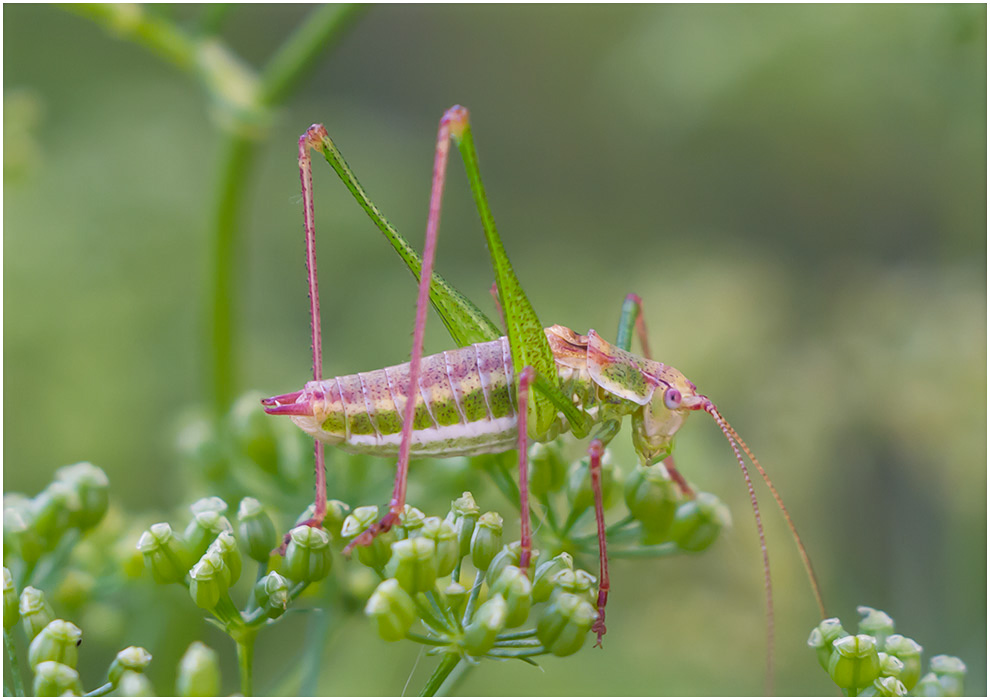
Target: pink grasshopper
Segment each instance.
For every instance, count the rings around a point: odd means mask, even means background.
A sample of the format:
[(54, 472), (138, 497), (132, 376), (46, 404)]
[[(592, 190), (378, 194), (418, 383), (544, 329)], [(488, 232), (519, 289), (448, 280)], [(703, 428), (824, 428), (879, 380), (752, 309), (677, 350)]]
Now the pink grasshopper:
[[(304, 524), (321, 527), (326, 511), (324, 443), (355, 453), (399, 456), (395, 484), (387, 515), (348, 544), (348, 549), (367, 543), (396, 524), (405, 504), (409, 459), (415, 456), (447, 456), (502, 452), (517, 447), (521, 516), (521, 569), (527, 570), (532, 548), (528, 487), (527, 442), (549, 440), (564, 432), (591, 439), (588, 447), (600, 557), (597, 634), (602, 641), (609, 580), (601, 486), (601, 454), (627, 415), (632, 419), (635, 448), (644, 465), (662, 461), (687, 495), (692, 493), (670, 457), (674, 435), (690, 412), (703, 412), (712, 417), (729, 443), (746, 481), (761, 543), (768, 619), (768, 649), (772, 649), (773, 611), (769, 561), (758, 504), (743, 453), (760, 473), (785, 517), (808, 574), (823, 618), (824, 608), (808, 555), (780, 496), (752, 451), (706, 396), (678, 370), (651, 359), (640, 298), (630, 294), (623, 306), (617, 342), (611, 345), (593, 330), (584, 336), (561, 326), (543, 328), (514, 273), (498, 234), (482, 183), (466, 108), (454, 106), (444, 114), (439, 124), (424, 252), (421, 259), (370, 200), (322, 125), (313, 125), (299, 139), (299, 162), (303, 196), (310, 304), (314, 378), (302, 390), (263, 400), (267, 413), (288, 416), (315, 439), (316, 498), (314, 516)], [(310, 149), (319, 150), (419, 280), (416, 320), (410, 363), (373, 371), (323, 380)], [(475, 306), (433, 270), (449, 147), (452, 139), (461, 153), (486, 236), (507, 331), (506, 336)], [(432, 301), (459, 348), (433, 356), (422, 357), (427, 303)], [(642, 347), (642, 357), (629, 352), (634, 330)]]

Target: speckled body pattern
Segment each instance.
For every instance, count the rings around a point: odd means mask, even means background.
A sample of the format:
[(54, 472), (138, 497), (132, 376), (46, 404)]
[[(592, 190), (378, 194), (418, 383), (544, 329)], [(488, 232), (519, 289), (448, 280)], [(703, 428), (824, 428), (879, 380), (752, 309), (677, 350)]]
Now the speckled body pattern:
[[(423, 357), (415, 402), (411, 454), (418, 457), (468, 455), (501, 452), (515, 448), (518, 421), (513, 369), (508, 339), (503, 338)], [(388, 456), (397, 455), (409, 385), (409, 363), (308, 383), (296, 401), (310, 405), (313, 415), (292, 415), (293, 422), (316, 439), (352, 453)], [(592, 331), (586, 337), (559, 325), (545, 329), (563, 391), (577, 406), (596, 419), (633, 414), (649, 402), (655, 386), (680, 384), (682, 375), (671, 367), (627, 353), (606, 342)], [(548, 440), (571, 428), (561, 415), (548, 432), (537, 439)]]

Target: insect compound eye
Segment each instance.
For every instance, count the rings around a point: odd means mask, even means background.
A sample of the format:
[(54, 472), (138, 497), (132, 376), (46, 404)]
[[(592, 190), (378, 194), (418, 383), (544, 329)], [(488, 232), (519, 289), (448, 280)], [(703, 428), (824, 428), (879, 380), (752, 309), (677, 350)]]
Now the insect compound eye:
[(682, 399), (681, 393), (676, 388), (668, 388), (664, 394), (664, 402), (666, 407), (671, 410), (675, 410), (680, 406)]

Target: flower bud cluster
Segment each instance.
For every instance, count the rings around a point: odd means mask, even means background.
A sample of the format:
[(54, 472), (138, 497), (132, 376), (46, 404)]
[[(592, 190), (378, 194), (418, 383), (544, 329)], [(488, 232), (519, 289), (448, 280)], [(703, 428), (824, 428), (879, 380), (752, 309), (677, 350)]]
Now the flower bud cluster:
[(921, 646), (912, 639), (894, 633), (894, 620), (883, 611), (861, 605), (857, 610), (862, 617), (855, 635), (846, 632), (838, 618), (826, 619), (813, 629), (807, 643), (816, 650), (819, 662), (839, 688), (847, 695), (872, 696), (903, 696), (907, 694), (933, 696), (959, 696), (963, 694), (963, 683), (966, 667), (958, 658), (941, 655), (930, 659), (930, 672), (922, 677)]
[[(468, 657), (525, 658), (549, 653), (564, 656), (577, 652), (582, 646), (597, 617), (594, 601), (597, 580), (585, 571), (575, 570), (573, 557), (565, 552), (534, 565), (540, 553), (533, 549), (529, 570), (521, 570), (521, 543), (503, 543), (504, 519), (496, 511), (482, 512), (471, 493), (466, 492), (452, 503), (446, 517), (428, 516), (408, 505), (396, 528), (356, 551), (358, 560), (379, 574), (382, 579), (366, 603), (365, 614), (375, 623), (380, 637), (388, 642), (409, 639), (436, 647), (437, 653), (453, 653)], [(341, 525), (342, 540), (355, 538), (380, 516), (376, 506), (356, 507)], [(528, 624), (528, 631), (516, 631)]]
[(53, 551), (66, 533), (73, 530), (84, 532), (92, 530), (106, 515), (109, 505), (109, 482), (103, 470), (87, 462), (57, 469), (54, 481), (32, 499), (17, 493), (4, 494), (3, 510), (4, 564), (13, 566), (13, 560), (19, 560), (22, 566), (33, 566), (44, 555)]

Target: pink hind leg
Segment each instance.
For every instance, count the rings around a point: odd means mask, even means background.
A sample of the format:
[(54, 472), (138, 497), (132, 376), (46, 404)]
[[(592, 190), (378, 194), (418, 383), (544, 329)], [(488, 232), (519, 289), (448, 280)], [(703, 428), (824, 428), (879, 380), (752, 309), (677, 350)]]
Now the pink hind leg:
[(610, 588), (606, 542), (606, 532), (604, 519), (601, 466), (601, 460), (604, 449), (601, 440), (595, 439), (589, 444), (588, 451), (590, 462), (590, 475), (593, 489), (596, 521), (599, 546), (600, 570), (599, 590), (597, 603), (598, 609), (598, 617), (592, 629), (597, 635), (596, 646), (601, 646), (603, 637), (606, 632), (605, 619), (605, 609)]
[[(315, 246), (315, 224), (311, 161), (309, 153), (310, 148), (318, 148), (321, 140), (328, 135), (322, 125), (314, 124), (298, 140), (298, 160), (303, 201), (308, 287), (308, 294), (310, 302), (312, 362), (313, 378), (317, 381), (322, 380), (322, 360), (320, 312)], [(315, 463), (315, 490), (314, 513), (311, 518), (299, 524), (314, 527), (322, 527), (327, 507), (327, 496), (324, 445), (317, 440), (314, 447)], [(284, 555), (290, 536), (287, 532), (277, 552)]]
[(408, 399), (405, 403), (396, 477), (388, 512), (379, 522), (373, 525), (349, 543), (343, 552), (348, 553), (355, 547), (369, 544), (377, 534), (387, 531), (396, 523), (405, 505), (415, 406), (416, 402), (413, 398), (418, 392), (426, 319), (429, 302), (429, 293), (432, 277), (450, 141), (450, 122), (459, 117), (454, 108), (444, 114), (440, 122), (437, 138), (425, 244), (422, 258), (413, 343), (410, 365)]

